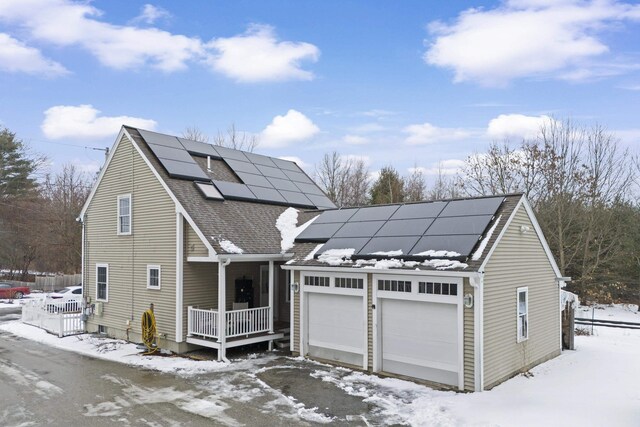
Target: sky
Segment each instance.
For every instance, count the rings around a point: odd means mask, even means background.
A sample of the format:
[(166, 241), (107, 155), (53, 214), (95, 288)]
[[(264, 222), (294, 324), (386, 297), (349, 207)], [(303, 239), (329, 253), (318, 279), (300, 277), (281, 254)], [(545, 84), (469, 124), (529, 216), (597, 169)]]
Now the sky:
[(112, 145), (122, 124), (180, 136), (190, 126), (212, 136), (234, 124), (237, 129), (257, 136), (257, 153), (294, 159), (311, 174), (323, 154), (336, 150), (343, 156), (364, 159), (372, 172), (391, 164), (403, 174), (418, 166), (430, 177), (438, 170), (453, 174), (468, 155), (485, 151), (491, 142), (533, 137), (543, 121), (570, 119), (588, 126), (598, 123), (617, 135), (625, 147), (640, 151), (640, 4), (610, 0), (583, 1), (573, 0), (453, 1), (205, 1), (143, 1), (1, 0), (0, 5), (0, 125), (16, 133), (36, 152), (47, 156), (53, 173), (66, 164), (75, 164), (81, 171), (96, 172), (105, 159), (101, 149)]

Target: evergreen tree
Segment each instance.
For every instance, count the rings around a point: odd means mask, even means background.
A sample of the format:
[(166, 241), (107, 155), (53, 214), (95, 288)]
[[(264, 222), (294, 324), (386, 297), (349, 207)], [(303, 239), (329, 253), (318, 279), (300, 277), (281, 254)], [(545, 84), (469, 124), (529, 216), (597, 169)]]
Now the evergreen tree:
[(398, 203), (404, 201), (404, 180), (392, 166), (387, 166), (381, 169), (379, 177), (371, 187), (371, 204), (379, 204)]
[(0, 130), (0, 200), (4, 200), (26, 195), (36, 188), (36, 183), (33, 174), (38, 167), (41, 161), (37, 159), (30, 158), (22, 141), (16, 138), (15, 133), (11, 132), (8, 129), (4, 128)]

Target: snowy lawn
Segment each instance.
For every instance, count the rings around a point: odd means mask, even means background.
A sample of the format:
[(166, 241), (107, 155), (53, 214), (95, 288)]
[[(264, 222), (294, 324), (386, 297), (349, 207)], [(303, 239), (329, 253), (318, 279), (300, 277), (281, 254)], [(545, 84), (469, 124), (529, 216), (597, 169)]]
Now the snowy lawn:
[[(343, 368), (330, 366), (297, 358), (280, 359), (285, 364), (302, 369), (313, 369), (308, 381), (322, 381), (334, 384), (345, 393), (362, 399), (371, 406), (371, 415), (387, 424), (397, 423), (415, 425), (448, 426), (639, 426), (640, 422), (640, 330), (633, 330), (596, 327), (594, 336), (576, 336), (577, 351), (566, 351), (559, 357), (533, 369), (528, 376), (518, 376), (489, 391), (478, 393), (460, 393), (436, 391), (415, 383), (389, 378), (382, 378)], [(189, 376), (211, 372), (243, 370), (248, 373), (268, 369), (277, 369), (280, 364), (262, 367), (268, 362), (277, 359), (273, 356), (244, 359), (228, 364), (211, 361), (199, 361), (178, 357), (143, 356), (135, 345), (121, 341), (84, 335), (68, 337), (60, 339), (39, 329), (15, 321), (0, 324), (2, 330), (49, 345), (99, 358), (180, 375)], [(636, 306), (618, 306), (596, 309), (595, 318), (640, 322)], [(328, 422), (332, 419), (324, 417), (321, 410), (300, 407), (298, 413), (313, 412), (315, 422)], [(588, 314), (578, 311), (580, 317), (592, 317)], [(286, 398), (296, 402), (294, 396)]]

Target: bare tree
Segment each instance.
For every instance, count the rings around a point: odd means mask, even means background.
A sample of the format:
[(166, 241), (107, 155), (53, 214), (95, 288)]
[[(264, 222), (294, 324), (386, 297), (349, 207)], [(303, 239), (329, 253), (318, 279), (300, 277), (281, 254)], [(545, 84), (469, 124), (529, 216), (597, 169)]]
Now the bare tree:
[(327, 195), (338, 207), (355, 206), (365, 205), (368, 202), (367, 197), (369, 189), (368, 169), (363, 159), (349, 158), (342, 157), (338, 152), (334, 152), (325, 154), (319, 164), (316, 165), (316, 169), (315, 176), (316, 180), (325, 191)]
[(426, 191), (426, 183), (423, 170), (414, 165), (409, 175), (404, 180), (404, 202), (416, 202), (424, 200), (427, 196)]
[(237, 130), (235, 124), (232, 123), (224, 133), (220, 131), (212, 138), (195, 126), (188, 126), (182, 133), (183, 138), (205, 143), (209, 143), (211, 139), (213, 143), (211, 144), (243, 151), (253, 152), (259, 143), (257, 135)]
[(456, 198), (461, 196), (461, 194), (457, 176), (450, 176), (445, 174), (441, 164), (438, 164), (438, 170), (433, 184), (427, 191), (426, 196), (426, 200), (440, 200), (450, 198)]

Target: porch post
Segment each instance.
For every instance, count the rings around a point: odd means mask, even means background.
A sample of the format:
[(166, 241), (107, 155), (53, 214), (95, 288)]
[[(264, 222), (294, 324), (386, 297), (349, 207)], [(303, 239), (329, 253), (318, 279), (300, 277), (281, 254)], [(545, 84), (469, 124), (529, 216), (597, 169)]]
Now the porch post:
[(218, 361), (229, 361), (226, 357), (226, 327), (227, 329), (226, 320), (226, 266), (230, 264), (231, 260), (227, 258), (226, 260), (219, 259), (218, 264), (218, 322), (217, 326), (218, 338), (218, 342), (220, 346), (218, 350)]
[[(268, 288), (269, 300), (269, 333), (272, 334), (274, 333), (274, 272), (275, 274), (274, 267), (274, 261), (269, 261), (269, 279), (268, 283), (269, 289)], [(272, 346), (272, 340), (269, 345)]]

